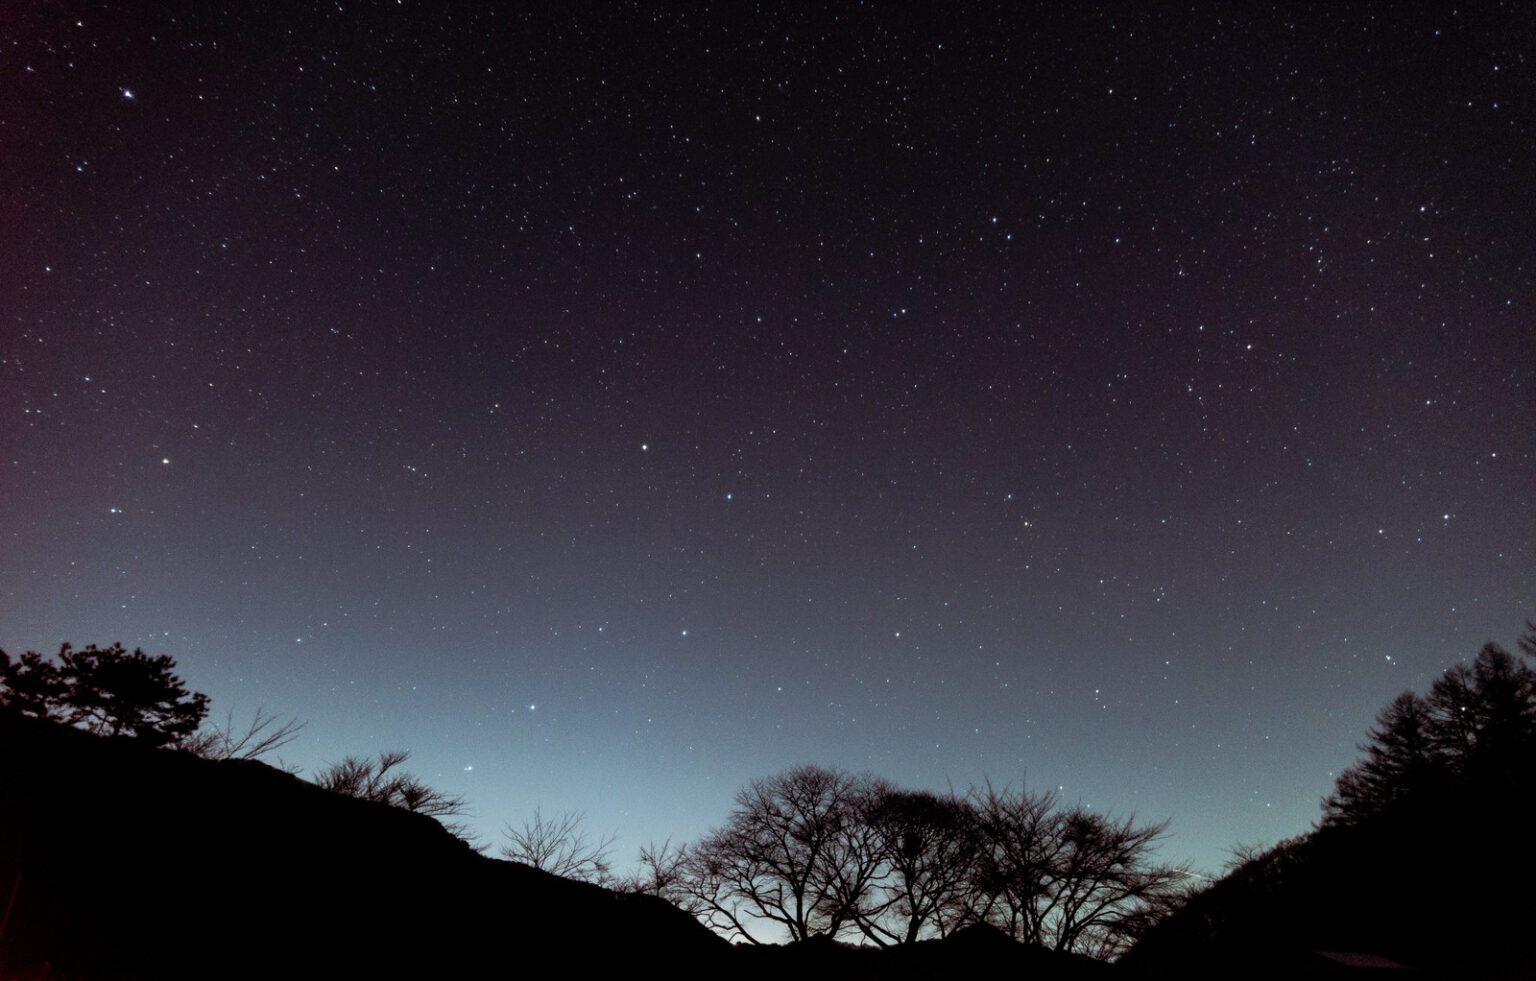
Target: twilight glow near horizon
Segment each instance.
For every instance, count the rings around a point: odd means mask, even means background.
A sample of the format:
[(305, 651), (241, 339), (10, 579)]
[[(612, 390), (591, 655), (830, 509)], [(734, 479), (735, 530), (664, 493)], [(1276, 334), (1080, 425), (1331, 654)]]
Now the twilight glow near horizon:
[(694, 839), (726, 819), (738, 787), (804, 761), (871, 773), (916, 790), (1012, 783), (1171, 827), (1162, 855), (1214, 872), (1231, 846), (1303, 834), (1382, 706), (1536, 617), (1536, 318), (1533, 314), (1536, 9), (1526, 5), (1226, 8), (853, 5), (794, 7), (591, 5), (560, 12), (474, 4), (22, 4), (5, 17), (0, 176), (0, 646), (9, 652), (118, 641), (171, 657), (220, 718), (264, 710), (309, 721), (283, 758), (307, 772), (345, 756), (408, 748), (413, 773), (470, 801), (485, 845), (533, 814), (581, 810), (592, 833), (617, 833), (621, 868), (646, 841)]

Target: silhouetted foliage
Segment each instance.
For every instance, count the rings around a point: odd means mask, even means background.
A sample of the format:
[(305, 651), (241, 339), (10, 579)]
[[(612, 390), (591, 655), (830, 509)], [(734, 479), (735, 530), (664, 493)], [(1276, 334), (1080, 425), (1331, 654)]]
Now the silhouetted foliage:
[[(1531, 763), (1536, 753), (1536, 670), (1497, 644), (1485, 644), (1471, 664), (1457, 664), (1435, 681), (1426, 697), (1405, 691), (1383, 710), (1362, 749), (1367, 757), (1338, 776), (1334, 792), (1324, 801), (1325, 825), (1353, 824), (1427, 798), (1465, 794), (1470, 786), (1480, 793), (1507, 794), (1530, 783)], [(1536, 625), (1529, 623), (1518, 644), (1526, 657), (1536, 652)]]
[[(1261, 959), (1277, 972), (1308, 950), (1370, 951), (1446, 976), (1527, 976), (1530, 962), (1525, 938), (1536, 909), (1528, 884), (1536, 877), (1536, 859), (1521, 837), (1517, 819), (1528, 807), (1536, 764), (1536, 670), (1491, 642), (1472, 661), (1449, 668), (1423, 696), (1406, 691), (1383, 709), (1362, 748), (1365, 758), (1339, 775), (1319, 828), (1260, 853), (1247, 848), (1224, 878), (1197, 893), (1148, 933), (1124, 961), (1146, 971), (1167, 974), (1229, 974)], [(1518, 645), (1524, 657), (1536, 656), (1536, 626), (1528, 623)]]
[(306, 724), (294, 718), (280, 723), (277, 717), (257, 709), (248, 725), (242, 729), (237, 726), (231, 711), (222, 726), (207, 726), (178, 741), (177, 748), (211, 760), (242, 759), (249, 760), (259, 759), (282, 748), (295, 740)]
[(174, 673), (175, 660), (166, 655), (151, 657), (138, 648), (129, 654), (120, 643), (104, 649), (92, 644), (79, 651), (65, 642), (53, 663), (31, 650), (14, 661), (0, 651), (0, 706), (23, 715), (72, 725), (98, 735), (131, 736), (157, 746), (175, 742), (195, 732), (207, 712), (208, 696), (188, 690), (181, 678)]
[(431, 787), (414, 775), (398, 769), (410, 757), (407, 751), (381, 752), (377, 760), (349, 756), (319, 774), (313, 782), (325, 789), (348, 796), (377, 802), (439, 819), (449, 831), (462, 837), (466, 829), (461, 822), (447, 822), (440, 819), (467, 815), (468, 804), (464, 797), (446, 794)]
[(1329, 823), (1348, 823), (1392, 807), (1405, 796), (1429, 790), (1442, 774), (1442, 763), (1432, 737), (1428, 702), (1408, 690), (1400, 695), (1378, 715), (1376, 725), (1369, 733), (1369, 741), (1360, 748), (1368, 754), (1363, 761), (1339, 774), (1333, 794), (1324, 803)]
[(584, 815), (579, 812), (567, 812), (557, 818), (546, 819), (537, 808), (532, 820), (518, 828), (508, 824), (503, 833), (508, 840), (500, 849), (504, 857), (562, 877), (602, 884), (609, 882), (612, 870), (609, 854), (617, 836), (612, 834), (596, 840), (590, 839), (582, 828)]

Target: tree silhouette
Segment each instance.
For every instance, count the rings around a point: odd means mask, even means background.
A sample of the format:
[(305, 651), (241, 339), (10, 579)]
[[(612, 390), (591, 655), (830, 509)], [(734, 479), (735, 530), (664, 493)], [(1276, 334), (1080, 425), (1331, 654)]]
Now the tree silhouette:
[(0, 651), (0, 705), (27, 716), (62, 722), (100, 735), (131, 736), (158, 746), (175, 742), (194, 733), (207, 713), (208, 695), (190, 691), (174, 672), (175, 660), (166, 655), (151, 657), (138, 648), (129, 654), (119, 642), (104, 650), (93, 644), (77, 651), (67, 642), (61, 646), (55, 664), (28, 650), (15, 662)]
[[(1529, 884), (1536, 879), (1536, 861), (1521, 829), (1536, 777), (1536, 673), (1521, 657), (1490, 642), (1471, 659), (1445, 671), (1423, 696), (1405, 691), (1382, 709), (1362, 746), (1363, 759), (1339, 775), (1318, 829), (1259, 853), (1247, 849), (1225, 877), (1192, 895), (1152, 930), (1125, 960), (1147, 976), (1217, 976), (1291, 951), (1348, 950), (1380, 952), (1438, 977), (1522, 977), (1529, 973), (1528, 933), (1533, 911)], [(1526, 659), (1536, 655), (1536, 625), (1527, 623), (1518, 647)]]
[(976, 811), (964, 800), (928, 793), (883, 788), (871, 795), (860, 818), (872, 829), (883, 869), (868, 892), (870, 901), (855, 907), (855, 919), (863, 934), (878, 945), (913, 943), (922, 938), (929, 926), (940, 938), (966, 922), (978, 854)]
[(1014, 938), (1035, 945), (1046, 945), (1049, 938), (1047, 908), (1041, 901), (1054, 883), (1062, 849), (1056, 793), (1036, 794), (1022, 788), (1016, 792), (987, 785), (971, 792), (970, 800), (977, 813), (978, 851), (973, 898), (979, 917), (995, 925)]
[(15, 663), (0, 649), (0, 706), (22, 715), (48, 720), (57, 720), (61, 706), (64, 688), (57, 667), (35, 651), (26, 651)]
[(291, 743), (307, 724), (294, 718), (280, 723), (278, 717), (258, 708), (249, 723), (243, 729), (237, 726), (232, 712), (228, 714), (224, 723), (203, 728), (177, 741), (176, 748), (213, 760), (241, 759), (248, 760), (259, 759)]
[(461, 796), (446, 794), (431, 787), (414, 775), (399, 769), (409, 757), (408, 751), (381, 752), (377, 760), (349, 757), (331, 765), (312, 781), (322, 788), (349, 796), (369, 800), (436, 818), (451, 832), (463, 839), (468, 828), (461, 822), (444, 821), (440, 819), (468, 815), (468, 802)]
[(1166, 823), (1139, 827), (1130, 817), (1120, 821), (1079, 806), (1060, 811), (1056, 795), (994, 789), (991, 785), (970, 795), (977, 814), (979, 850), (971, 902), (978, 916), (1025, 943), (1108, 958), (1124, 951), (1177, 896), (1185, 876), (1151, 859), (1153, 850), (1166, 831)]
[(1150, 852), (1166, 832), (1167, 823), (1138, 827), (1130, 817), (1120, 821), (1079, 807), (1065, 814), (1062, 824), (1063, 860), (1049, 904), (1053, 913), (1051, 928), (1054, 948), (1111, 958), (1129, 948), (1153, 918), (1168, 907), (1185, 877), (1170, 867), (1152, 862)]
[[(1433, 684), (1427, 699), (1430, 709), (1431, 731), (1442, 756), (1460, 776), (1482, 778), (1500, 775), (1486, 770), (1502, 771), (1512, 763), (1525, 763), (1521, 756), (1531, 750), (1536, 732), (1536, 671), (1497, 644), (1486, 644), (1470, 665), (1457, 664)], [(1529, 649), (1536, 630), (1528, 625), (1531, 631), (1521, 638), (1522, 649)]]
[(618, 836), (612, 834), (596, 840), (589, 839), (582, 827), (584, 816), (581, 812), (567, 812), (556, 818), (546, 819), (537, 808), (531, 822), (525, 822), (520, 829), (508, 824), (503, 832), (508, 841), (500, 848), (504, 857), (562, 877), (603, 884), (610, 879), (612, 871), (609, 853)]
[(1107, 958), (1122, 952), (1179, 893), (1185, 876), (1151, 858), (1166, 824), (1144, 826), (1077, 808), (1060, 810), (1056, 796), (984, 788), (962, 798), (897, 789), (882, 781), (804, 765), (743, 788), (729, 821), (673, 861), (656, 861), (657, 880), (707, 925), (732, 937), (759, 944), (764, 925), (782, 926), (794, 941), (853, 934), (880, 946), (909, 944), (985, 922), (1025, 943)]
[(669, 839), (659, 844), (653, 842), (640, 848), (638, 859), (638, 870), (614, 884), (615, 891), (657, 896), (693, 915), (700, 915), (701, 911), (696, 900), (687, 889), (688, 864), (691, 852), (686, 844), (673, 845)]
[(1380, 713), (1366, 743), (1359, 747), (1367, 754), (1364, 760), (1340, 774), (1333, 793), (1324, 803), (1330, 823), (1354, 823), (1369, 815), (1391, 808), (1406, 796), (1429, 788), (1440, 774), (1443, 766), (1431, 728), (1430, 708), (1425, 700), (1411, 691), (1404, 691)]
[(762, 943), (760, 922), (782, 925), (795, 941), (821, 934), (835, 937), (852, 923), (852, 906), (861, 899), (867, 881), (853, 861), (863, 850), (848, 836), (860, 826), (854, 815), (862, 790), (861, 780), (846, 773), (807, 765), (750, 784), (736, 795), (736, 808), (726, 825), (710, 834), (690, 851), (685, 888), (707, 926), (755, 944)]
[[(1536, 753), (1536, 669), (1496, 644), (1488, 643), (1469, 664), (1454, 665), (1433, 683), (1426, 697), (1405, 691), (1382, 711), (1361, 748), (1366, 758), (1338, 776), (1334, 792), (1323, 802), (1326, 826), (1355, 824), (1406, 806), (1419, 806), (1430, 800), (1474, 794), (1485, 802), (1489, 797), (1512, 796), (1531, 782), (1531, 760)], [(1536, 655), (1536, 624), (1528, 623), (1518, 643), (1524, 657)]]

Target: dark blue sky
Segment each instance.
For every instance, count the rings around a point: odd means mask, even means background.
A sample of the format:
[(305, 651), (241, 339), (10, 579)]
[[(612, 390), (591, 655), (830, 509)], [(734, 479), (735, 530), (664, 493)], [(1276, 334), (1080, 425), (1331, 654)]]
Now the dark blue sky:
[(1527, 5), (1281, 5), (1271, 11), (834, 5), (817, 11), (596, 4), (553, 13), (425, 4), (112, 5), (22, 3), (0, 28), (5, 79), (0, 138), (0, 645), (11, 652), (116, 641), (173, 657), (218, 713), (265, 710), (310, 721), (286, 758), (308, 771), (343, 756), (406, 747), (428, 781), (472, 800), (486, 838), (533, 813), (581, 809), (626, 860), (648, 839), (692, 839), (727, 816), (737, 787), (803, 761), (871, 772), (912, 788), (1027, 783), (1103, 809), (1172, 823), (1166, 856), (1213, 871), (1229, 846), (1303, 833), (1380, 707), (1536, 616), (1532, 126), (1536, 16)]

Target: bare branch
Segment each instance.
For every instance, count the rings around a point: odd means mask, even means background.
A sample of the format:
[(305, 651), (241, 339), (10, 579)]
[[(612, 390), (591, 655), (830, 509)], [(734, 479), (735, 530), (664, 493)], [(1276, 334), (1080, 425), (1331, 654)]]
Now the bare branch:
[(659, 845), (653, 842), (641, 847), (638, 857), (639, 869), (636, 873), (616, 881), (613, 887), (618, 891), (658, 896), (692, 914), (699, 914), (700, 908), (686, 888), (687, 873), (690, 851), (686, 843), (674, 846), (670, 838)]
[(687, 892), (704, 910), (706, 923), (751, 942), (760, 942), (745, 925), (750, 920), (781, 924), (798, 941), (822, 933), (833, 937), (854, 927), (853, 911), (863, 901), (876, 866), (858, 835), (863, 829), (855, 814), (866, 781), (842, 772), (804, 765), (764, 780), (757, 780), (737, 794), (737, 807), (727, 825), (698, 843), (688, 864)]
[(232, 711), (227, 714), (225, 723), (221, 726), (207, 726), (178, 743), (179, 748), (207, 759), (221, 760), (236, 759), (255, 760), (278, 750), (294, 741), (307, 724), (294, 718), (280, 723), (277, 717), (258, 708), (247, 726), (242, 730), (236, 728)]
[(376, 761), (357, 757), (348, 757), (338, 763), (331, 764), (312, 782), (330, 791), (381, 803), (436, 818), (452, 833), (467, 840), (467, 828), (462, 822), (441, 821), (445, 818), (467, 816), (469, 809), (468, 802), (462, 796), (446, 794), (431, 787), (412, 774), (394, 771), (408, 759), (410, 753), (403, 751), (382, 752)]
[(501, 852), (507, 859), (520, 862), (562, 877), (603, 884), (610, 880), (612, 871), (609, 854), (618, 837), (612, 833), (595, 841), (590, 839), (581, 827), (585, 816), (580, 812), (566, 812), (557, 818), (546, 819), (537, 808), (531, 822), (526, 822), (519, 828), (508, 823), (503, 832), (508, 842), (501, 847)]

